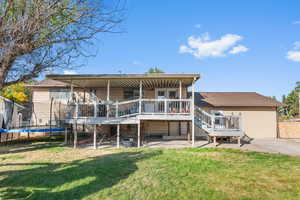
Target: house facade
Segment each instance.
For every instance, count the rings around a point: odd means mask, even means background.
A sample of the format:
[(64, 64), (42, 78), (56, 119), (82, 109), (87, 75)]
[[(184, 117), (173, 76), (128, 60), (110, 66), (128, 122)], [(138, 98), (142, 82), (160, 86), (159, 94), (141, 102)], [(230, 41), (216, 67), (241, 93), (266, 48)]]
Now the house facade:
[[(35, 120), (39, 123), (48, 123), (54, 119), (64, 120), (68, 123), (77, 126), (95, 129), (95, 132), (101, 132), (111, 136), (120, 133), (127, 136), (132, 136), (136, 137), (137, 146), (141, 146), (142, 138), (157, 138), (170, 139), (175, 138), (179, 139), (184, 138), (189, 138), (193, 144), (195, 136), (193, 129), (194, 111), (194, 105), (193, 96), (188, 98), (188, 88), (194, 91), (196, 81), (200, 78), (199, 74), (109, 74), (111, 75), (102, 74), (100, 75), (48, 75), (46, 80), (39, 83), (27, 86), (32, 88), (33, 94), (33, 102), (35, 106)], [(49, 105), (51, 100), (53, 105)], [(57, 111), (59, 107), (61, 111)]]
[[(139, 148), (148, 139), (184, 139), (189, 141), (194, 146), (196, 137), (207, 136), (212, 137), (215, 143), (218, 137), (233, 137), (239, 140), (247, 133), (252, 137), (276, 136), (276, 130), (269, 129), (258, 135), (253, 134), (257, 130), (251, 130), (251, 121), (256, 120), (256, 116), (262, 113), (257, 113), (252, 117), (243, 111), (239, 105), (233, 109), (225, 105), (211, 103), (209, 98), (199, 98), (200, 93), (195, 93), (195, 83), (200, 78), (200, 74), (124, 74), (56, 75), (48, 75), (46, 80), (27, 86), (32, 89), (33, 94), (34, 116), (32, 120), (37, 124), (43, 125), (56, 124), (61, 121), (72, 126), (73, 131), (72, 138), (75, 147), (80, 143), (81, 137), (80, 132), (91, 132), (91, 141), (96, 149), (98, 142), (108, 138), (114, 141), (119, 148), (124, 138), (131, 138)], [(277, 118), (272, 115), (264, 116), (276, 126)], [(276, 106), (274, 106), (274, 112), (276, 117)], [(214, 113), (217, 109), (222, 112)], [(254, 103), (260, 99), (253, 99)], [(247, 121), (244, 123), (244, 116)], [(255, 108), (250, 106), (250, 110)]]

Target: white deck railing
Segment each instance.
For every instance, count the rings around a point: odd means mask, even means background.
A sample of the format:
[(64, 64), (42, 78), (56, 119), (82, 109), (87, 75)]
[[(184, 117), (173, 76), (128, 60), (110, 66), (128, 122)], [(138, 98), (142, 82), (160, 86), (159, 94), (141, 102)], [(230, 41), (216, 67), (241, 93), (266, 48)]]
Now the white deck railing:
[(238, 131), (242, 130), (242, 119), (240, 115), (221, 115), (219, 116), (213, 115), (199, 108), (198, 107), (195, 111), (195, 118), (200, 121), (201, 121), (202, 125), (207, 126), (205, 127), (209, 129), (213, 132), (214, 131), (227, 130)]
[(161, 115), (190, 115), (191, 113), (192, 103), (191, 99), (138, 99), (134, 100), (118, 102), (105, 102), (101, 103), (79, 102), (73, 103), (69, 105), (67, 115), (67, 119), (76, 118), (106, 117), (109, 118), (128, 117), (140, 114)]

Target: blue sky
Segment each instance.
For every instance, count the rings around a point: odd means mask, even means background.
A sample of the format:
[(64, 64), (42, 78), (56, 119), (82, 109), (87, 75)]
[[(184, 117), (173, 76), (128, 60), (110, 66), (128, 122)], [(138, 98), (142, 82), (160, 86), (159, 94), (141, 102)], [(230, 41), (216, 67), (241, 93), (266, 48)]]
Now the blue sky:
[(267, 96), (275, 96), (281, 99), (282, 94), (286, 94), (293, 88), (296, 81), (300, 81), (300, 43), (296, 44), (300, 39), (300, 1), (258, 0), (245, 1), (235, 0), (220, 1), (180, 0), (128, 0), (126, 19), (121, 26), (125, 31), (121, 34), (113, 34), (102, 35), (101, 40), (95, 44), (99, 50), (96, 56), (88, 59), (83, 68), (76, 70), (77, 73), (130, 73), (144, 73), (148, 68), (156, 66), (168, 73), (200, 73), (202, 77), (197, 84), (197, 91), (255, 91)]

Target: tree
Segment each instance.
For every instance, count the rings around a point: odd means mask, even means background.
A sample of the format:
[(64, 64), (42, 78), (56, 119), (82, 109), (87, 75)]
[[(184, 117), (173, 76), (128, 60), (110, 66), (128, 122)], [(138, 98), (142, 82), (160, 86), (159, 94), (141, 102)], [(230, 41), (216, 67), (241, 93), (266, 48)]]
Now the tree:
[(30, 92), (29, 88), (25, 87), (24, 83), (21, 82), (13, 85), (10, 85), (2, 89), (1, 88), (0, 95), (6, 98), (10, 99), (19, 103), (21, 103), (28, 102), (30, 97)]
[(286, 98), (286, 96), (284, 95), (282, 95), (282, 102), (284, 102)]
[(298, 113), (299, 115), (299, 89), (298, 91), (299, 83), (298, 85), (299, 81), (298, 83), (297, 81), (295, 89), (290, 92), (286, 97), (284, 95), (283, 99), (283, 103), (287, 105), (287, 107), (285, 109), (284, 115), (286, 115), (288, 117), (295, 117)]
[(144, 74), (150, 74), (159, 73), (163, 73), (165, 72), (160, 69), (156, 67), (152, 68), (152, 67)]
[(78, 57), (92, 55), (87, 49), (95, 42), (96, 34), (101, 33), (108, 33), (115, 32), (117, 26), (122, 20), (123, 10), (121, 0), (113, 0), (109, 1), (99, 0), (0, 0), (0, 88), (13, 84), (33, 79), (48, 71), (70, 68), (77, 66), (76, 62)]
[(300, 92), (300, 82), (296, 82), (296, 85), (295, 90), (298, 92)]

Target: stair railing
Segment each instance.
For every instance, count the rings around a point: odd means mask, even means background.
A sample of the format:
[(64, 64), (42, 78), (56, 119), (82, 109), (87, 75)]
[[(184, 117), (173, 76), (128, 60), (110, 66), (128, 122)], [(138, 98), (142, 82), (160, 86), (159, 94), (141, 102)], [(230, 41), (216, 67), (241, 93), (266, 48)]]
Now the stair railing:
[(222, 130), (238, 131), (242, 130), (242, 119), (241, 115), (214, 115), (207, 112), (200, 108), (197, 108), (195, 111), (195, 118), (201, 122), (201, 125), (203, 125), (210, 129), (211, 132)]

